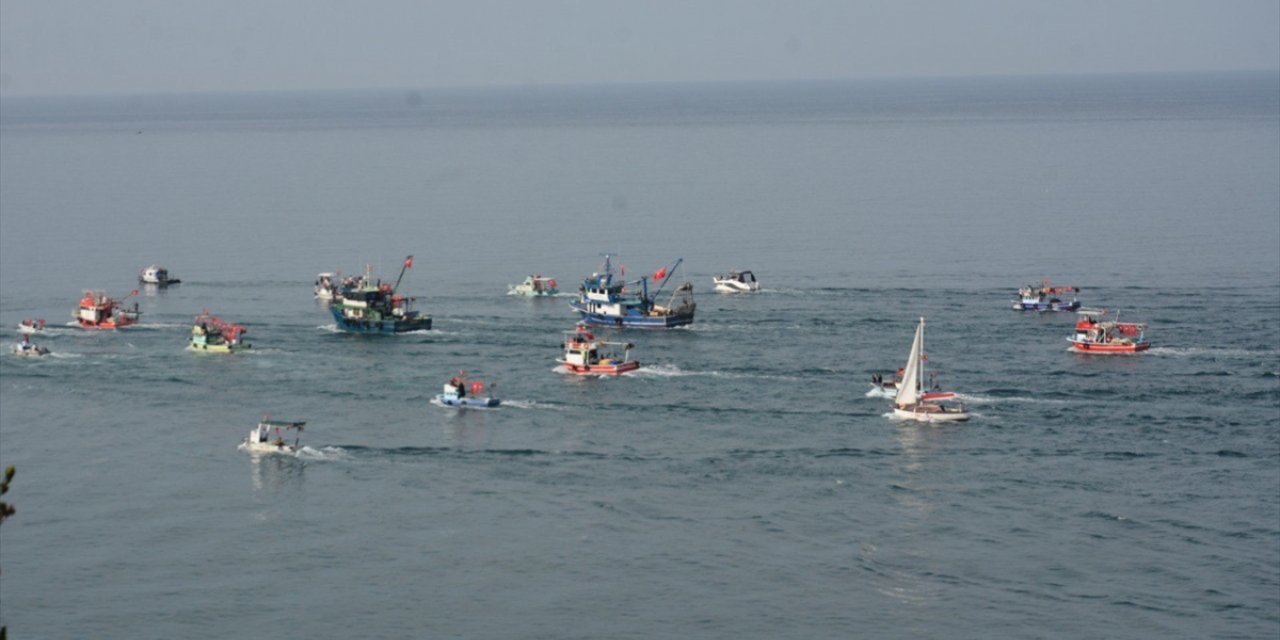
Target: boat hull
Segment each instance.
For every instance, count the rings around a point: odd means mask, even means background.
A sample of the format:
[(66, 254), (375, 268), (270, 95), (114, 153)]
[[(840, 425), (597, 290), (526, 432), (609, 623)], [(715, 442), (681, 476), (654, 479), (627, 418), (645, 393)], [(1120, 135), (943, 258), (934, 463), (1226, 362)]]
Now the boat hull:
[(239, 344), (235, 345), (217, 344), (213, 345), (193, 343), (188, 346), (189, 350), (200, 353), (234, 353), (247, 350), (251, 348), (251, 344)]
[(889, 383), (877, 384), (873, 383), (870, 385), (871, 389), (867, 394), (868, 396), (892, 399), (896, 397), (898, 390), (894, 383)]
[(1060, 311), (1075, 311), (1079, 309), (1082, 304), (1078, 301), (1074, 300), (1067, 302), (1057, 301), (1039, 302), (1037, 301), (1033, 302), (1017, 300), (1013, 302), (1013, 309), (1021, 311), (1055, 312)]
[(1148, 350), (1150, 346), (1150, 342), (1126, 343), (1095, 343), (1069, 339), (1073, 350), (1079, 353), (1098, 354), (1102, 355), (1133, 354)]
[(647, 315), (636, 312), (618, 316), (601, 314), (588, 311), (575, 301), (571, 306), (579, 313), (581, 321), (589, 325), (610, 327), (652, 329), (668, 329), (691, 324), (694, 319), (694, 313), (680, 314)]
[(558, 295), (558, 289), (554, 289), (546, 288), (536, 289), (528, 285), (523, 284), (521, 285), (509, 285), (509, 294), (528, 297), (552, 297)]
[(32, 347), (28, 348), (16, 347), (12, 350), (13, 355), (17, 357), (24, 357), (28, 358), (41, 357), (49, 354), (50, 352), (47, 348), (41, 347)]
[(457, 408), (468, 408), (485, 409), (496, 408), (501, 404), (501, 399), (486, 397), (466, 397), (448, 396), (443, 394), (439, 394), (435, 396), (437, 403), (443, 406)]
[(969, 419), (969, 413), (959, 410), (944, 410), (936, 405), (930, 405), (929, 408), (916, 407), (902, 408), (895, 408), (893, 412), (894, 416), (901, 419), (932, 423), (965, 421)]
[(256, 442), (245, 440), (239, 446), (239, 448), (252, 454), (280, 454), (291, 455), (297, 453), (297, 447), (289, 444), (277, 444), (273, 442)]
[(345, 318), (339, 308), (331, 305), (330, 310), (338, 330), (349, 333), (370, 334), (394, 334), (422, 330), (430, 330), (432, 323), (431, 316), (416, 316), (411, 318), (385, 319), (378, 321), (355, 321)]
[(759, 283), (754, 283), (748, 284), (735, 281), (715, 281), (713, 290), (718, 293), (744, 293), (757, 292), (759, 289)]
[(602, 363), (590, 365), (582, 365), (566, 363), (562, 361), (563, 368), (570, 374), (587, 376), (592, 375), (618, 375), (639, 369), (641, 365), (638, 361), (630, 361), (614, 363)]
[(122, 318), (118, 320), (111, 319), (96, 323), (82, 319), (76, 319), (81, 328), (90, 329), (111, 330), (126, 327), (135, 324), (138, 320), (127, 318)]

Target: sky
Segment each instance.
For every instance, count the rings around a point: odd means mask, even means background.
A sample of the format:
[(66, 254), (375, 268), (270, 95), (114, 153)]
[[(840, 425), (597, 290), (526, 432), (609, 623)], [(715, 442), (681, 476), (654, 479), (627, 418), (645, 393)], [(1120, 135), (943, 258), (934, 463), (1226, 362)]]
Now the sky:
[(10, 96), (377, 88), (415, 88), (618, 83), (729, 81), (1280, 69), (1280, 0), (364, 0), (110, 0), (0, 0), (0, 95)]

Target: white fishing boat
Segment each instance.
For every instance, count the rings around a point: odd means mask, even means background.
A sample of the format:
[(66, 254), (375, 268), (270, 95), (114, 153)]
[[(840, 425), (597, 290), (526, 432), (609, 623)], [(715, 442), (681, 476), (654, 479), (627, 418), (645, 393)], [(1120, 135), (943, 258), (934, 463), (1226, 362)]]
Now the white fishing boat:
[(338, 289), (336, 273), (328, 272), (323, 272), (318, 274), (314, 286), (314, 297), (326, 300), (331, 300), (335, 295)]
[(12, 354), (19, 357), (38, 357), (47, 355), (51, 352), (47, 348), (35, 345), (30, 342), (30, 335), (24, 333), (21, 341), (16, 343), (12, 347)]
[(181, 283), (180, 279), (170, 277), (167, 269), (158, 265), (150, 265), (142, 270), (139, 275), (139, 282), (146, 285), (153, 285), (163, 287)]
[[(249, 433), (239, 446), (240, 449), (257, 454), (268, 454), (277, 453), (292, 454), (297, 452), (300, 448), (300, 434), (306, 422), (275, 421), (264, 419)], [(295, 432), (293, 444), (286, 442), (285, 435), (290, 429)]]
[(760, 286), (752, 271), (732, 271), (726, 274), (720, 274), (713, 277), (714, 291), (720, 293), (740, 293), (755, 292), (759, 290)]
[(18, 331), (23, 334), (28, 334), (43, 333), (46, 327), (44, 319), (24, 319), (18, 326)]
[(509, 295), (519, 295), (529, 297), (535, 297), (554, 296), (558, 294), (558, 287), (555, 279), (538, 274), (534, 274), (526, 277), (522, 283), (518, 285), (509, 285)]
[(924, 388), (924, 360), (923, 337), (925, 322), (921, 317), (916, 331), (909, 356), (895, 400), (894, 417), (924, 422), (946, 422), (967, 420), (969, 416), (962, 403), (954, 403), (956, 395), (950, 392), (934, 391), (926, 392)]

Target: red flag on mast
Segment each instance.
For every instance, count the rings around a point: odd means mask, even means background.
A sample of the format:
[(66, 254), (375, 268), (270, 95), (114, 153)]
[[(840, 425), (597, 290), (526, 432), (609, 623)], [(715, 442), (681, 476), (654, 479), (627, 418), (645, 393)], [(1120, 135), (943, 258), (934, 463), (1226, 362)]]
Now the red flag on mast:
[(661, 280), (666, 276), (667, 272), (665, 265), (652, 275), (654, 280)]
[(412, 268), (413, 261), (413, 257), (414, 256), (410, 255), (405, 259), (404, 266), (406, 268)]

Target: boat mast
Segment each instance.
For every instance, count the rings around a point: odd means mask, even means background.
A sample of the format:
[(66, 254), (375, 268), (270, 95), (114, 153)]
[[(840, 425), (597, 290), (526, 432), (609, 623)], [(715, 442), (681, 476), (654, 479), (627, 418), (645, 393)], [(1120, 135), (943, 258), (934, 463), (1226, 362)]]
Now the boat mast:
[(922, 316), (920, 319), (920, 349), (918, 355), (918, 360), (917, 367), (918, 371), (917, 380), (917, 393), (923, 399), (924, 361), (924, 331), (925, 321)]
[(654, 296), (656, 297), (661, 291), (668, 281), (674, 276), (675, 272), (682, 263), (683, 259), (682, 257), (677, 259), (677, 260), (671, 269), (655, 291)]
[(394, 286), (392, 288), (392, 294), (396, 291), (406, 270), (412, 265), (413, 255), (409, 255), (402, 264), (402, 268)]

